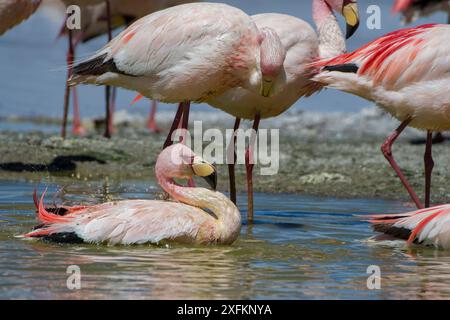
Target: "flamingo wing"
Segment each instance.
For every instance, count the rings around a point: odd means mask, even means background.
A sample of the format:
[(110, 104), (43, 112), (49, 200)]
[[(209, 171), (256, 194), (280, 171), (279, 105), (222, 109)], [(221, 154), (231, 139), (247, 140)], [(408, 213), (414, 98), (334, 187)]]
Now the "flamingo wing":
[(107, 242), (111, 244), (130, 244), (157, 243), (164, 240), (174, 240), (188, 242), (195, 242), (201, 227), (213, 220), (209, 215), (200, 209), (176, 202), (145, 200), (134, 200), (106, 203), (75, 211), (64, 216), (58, 216), (47, 211), (40, 200), (38, 219), (44, 223), (37, 229), (25, 235), (25, 237), (43, 237), (50, 240), (61, 240), (63, 236), (69, 239), (80, 239), (85, 242), (96, 243)]
[[(162, 76), (166, 73), (180, 71), (187, 66), (195, 67), (221, 68), (214, 63), (225, 60), (221, 57), (230, 53), (235, 49), (232, 45), (239, 41), (241, 30), (238, 26), (244, 21), (243, 14), (233, 17), (229, 14), (236, 14), (237, 9), (224, 5), (212, 5), (200, 4), (183, 5), (160, 11), (142, 18), (137, 21), (121, 33), (91, 59), (75, 67), (74, 72), (78, 74), (86, 74), (97, 75), (109, 71), (134, 76)], [(209, 50), (206, 61), (202, 50)]]
[(435, 207), (402, 214), (388, 215), (381, 215), (371, 216), (371, 222), (375, 230), (401, 238), (408, 239), (409, 243), (417, 242), (420, 243), (432, 244), (438, 247), (450, 248), (450, 204)]
[(357, 77), (371, 82), (373, 86), (381, 86), (388, 90), (396, 91), (415, 83), (445, 79), (450, 77), (450, 41), (448, 41), (450, 33), (450, 25), (428, 24), (417, 27), (404, 29), (390, 33), (374, 41), (351, 53), (345, 54), (332, 59), (319, 61), (312, 64), (318, 68), (323, 68), (321, 73), (314, 80), (335, 86), (336, 78), (328, 75), (335, 72), (344, 73), (355, 73)]

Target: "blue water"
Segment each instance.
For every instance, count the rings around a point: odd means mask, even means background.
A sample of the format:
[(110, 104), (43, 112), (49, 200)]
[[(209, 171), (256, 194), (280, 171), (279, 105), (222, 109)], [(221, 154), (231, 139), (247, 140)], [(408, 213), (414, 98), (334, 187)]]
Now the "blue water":
[[(373, 213), (400, 212), (406, 210), (400, 203), (374, 200), (339, 200), (287, 195), (256, 194), (256, 223), (250, 227), (245, 220), (245, 194), (238, 199), (244, 222), (240, 237), (233, 246), (173, 246), (169, 247), (133, 246), (60, 245), (19, 239), (14, 237), (30, 230), (36, 224), (31, 196), (36, 185), (25, 182), (0, 181), (0, 299), (69, 299), (73, 298), (82, 299), (252, 299), (431, 299), (450, 298), (450, 253), (428, 248), (407, 248), (403, 242), (375, 243), (368, 240), (374, 234), (366, 223), (356, 216)], [(133, 181), (104, 183), (100, 182), (71, 183), (54, 199), (57, 203), (74, 204), (91, 204), (113, 199), (142, 198), (153, 199), (157, 189), (145, 183)], [(70, 291), (66, 285), (68, 265), (78, 265), (81, 271), (81, 290)], [(381, 290), (367, 289), (367, 267), (377, 265), (381, 271)], [(49, 186), (47, 204), (52, 202), (52, 195), (60, 188), (44, 180), (39, 187)]]
[[(45, 12), (40, 11), (30, 19), (0, 38), (0, 116), (12, 114), (26, 116), (41, 115), (61, 117), (64, 90), (65, 68), (65, 52), (67, 45), (65, 39), (56, 40), (56, 36), (62, 24), (63, 17), (58, 21), (49, 18)], [(348, 42), (348, 49), (354, 49), (379, 36), (400, 27), (399, 18), (391, 14), (390, 9), (392, 1), (379, 1), (361, 0), (360, 7), (362, 22), (360, 31)], [(284, 0), (221, 0), (224, 2), (241, 8), (250, 14), (273, 12), (287, 13), (301, 18), (311, 22), (311, 1), (307, 0), (300, 1)], [(300, 101), (294, 106), (305, 110), (322, 111), (344, 111), (355, 112), (368, 105), (367, 101), (342, 93), (330, 90)], [(104, 111), (103, 97), (105, 92), (100, 88), (85, 86), (80, 89), (80, 102), (82, 116), (93, 116), (102, 115)], [(367, 17), (366, 10), (368, 5), (376, 3), (382, 8), (382, 30), (369, 30), (365, 24)], [(129, 105), (136, 94), (120, 90), (118, 96), (118, 109), (126, 108), (135, 112), (146, 112), (147, 108), (143, 106), (145, 101), (131, 109)], [(102, 37), (80, 46), (78, 52), (78, 57), (85, 57), (103, 46), (106, 42), (106, 38)], [(446, 22), (445, 14), (437, 14), (427, 19), (420, 19), (416, 24), (431, 22)], [(203, 106), (204, 110), (216, 112), (207, 107)]]

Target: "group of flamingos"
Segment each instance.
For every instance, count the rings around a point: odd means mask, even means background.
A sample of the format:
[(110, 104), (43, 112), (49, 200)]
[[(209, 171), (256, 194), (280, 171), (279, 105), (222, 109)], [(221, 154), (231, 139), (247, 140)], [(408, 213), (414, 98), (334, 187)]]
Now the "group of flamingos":
[[(375, 230), (403, 238), (409, 242), (450, 248), (450, 205), (431, 207), (430, 189), (433, 166), (432, 149), (432, 133), (450, 130), (450, 24), (430, 24), (395, 31), (371, 42), (351, 53), (346, 53), (345, 39), (334, 13), (343, 14), (347, 24), (347, 38), (353, 35), (359, 25), (357, 0), (312, 0), (316, 31), (304, 21), (292, 16), (273, 13), (250, 16), (238, 9), (225, 4), (198, 2), (175, 6), (148, 14), (134, 22), (88, 60), (72, 65), (73, 47), (69, 53), (69, 71), (68, 88), (80, 84), (92, 84), (129, 89), (151, 99), (179, 105), (174, 121), (163, 149), (157, 160), (155, 171), (159, 183), (174, 201), (138, 200), (121, 201), (91, 206), (47, 208), (43, 205), (44, 193), (39, 201), (34, 195), (38, 218), (43, 223), (24, 237), (39, 237), (60, 242), (71, 241), (119, 244), (154, 243), (166, 241), (231, 244), (238, 237), (241, 225), (241, 216), (236, 206), (234, 164), (229, 165), (231, 199), (216, 191), (216, 169), (181, 143), (172, 144), (172, 133), (176, 128), (188, 129), (190, 102), (205, 102), (236, 117), (234, 129), (238, 130), (241, 119), (254, 120), (253, 129), (257, 132), (260, 120), (280, 115), (302, 97), (311, 95), (325, 87), (338, 89), (371, 100), (402, 123), (382, 145), (382, 152), (397, 174), (419, 210), (403, 214), (370, 216)], [(393, 156), (392, 145), (408, 125), (427, 132), (425, 158), (425, 196), (424, 204), (410, 185)], [(395, 0), (394, 10), (404, 12), (406, 22), (416, 16), (438, 10), (450, 11), (450, 1)], [(248, 221), (253, 219), (252, 149), (256, 137), (252, 137), (246, 151), (246, 166), (248, 193)], [(174, 179), (191, 179), (195, 176), (204, 177), (214, 190), (177, 184)], [(112, 28), (111, 10), (113, 0), (106, 0), (108, 33)], [(31, 12), (38, 1), (21, 1)], [(85, 5), (87, 1), (68, 1), (68, 3)], [(110, 96), (107, 88), (107, 114)], [(169, 1), (150, 1), (159, 5)], [(70, 48), (74, 44), (70, 34)], [(230, 143), (231, 153), (235, 144)]]

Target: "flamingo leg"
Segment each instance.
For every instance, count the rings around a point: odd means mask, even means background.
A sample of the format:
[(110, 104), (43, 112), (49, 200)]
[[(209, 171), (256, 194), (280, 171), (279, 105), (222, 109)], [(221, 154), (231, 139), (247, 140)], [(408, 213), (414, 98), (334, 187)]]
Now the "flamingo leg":
[(254, 217), (254, 204), (253, 183), (253, 179), (254, 157), (253, 153), (254, 151), (254, 147), (256, 140), (256, 135), (258, 131), (260, 120), (260, 115), (261, 114), (257, 113), (254, 120), (253, 129), (250, 139), (245, 158), (246, 164), (247, 185), (248, 195), (248, 210), (247, 217), (248, 223), (253, 223)]
[(112, 87), (110, 103), (110, 117), (108, 123), (110, 133), (113, 134), (114, 132), (114, 116), (116, 105), (117, 87)]
[(402, 183), (407, 190), (412, 199), (416, 205), (420, 209), (424, 208), (417, 195), (410, 185), (394, 158), (392, 152), (392, 146), (393, 144), (408, 125), (412, 122), (412, 118), (410, 117), (402, 123), (386, 140), (381, 147), (381, 151), (399, 177)]
[(425, 207), (428, 208), (430, 207), (431, 193), (431, 179), (432, 173), (434, 166), (434, 161), (432, 155), (433, 135), (431, 131), (427, 131), (427, 138), (426, 149), (424, 158), (425, 166)]
[[(106, 111), (105, 128), (104, 137), (107, 138), (111, 138), (111, 111), (110, 107), (111, 87), (106, 85), (105, 90)], [(107, 16), (108, 38), (108, 42), (112, 40), (112, 34), (111, 15), (110, 4), (109, 0), (105, 0), (106, 8), (107, 12)]]
[(84, 135), (85, 134), (85, 130), (82, 125), (81, 123), (81, 119), (79, 109), (78, 96), (76, 87), (75, 86), (72, 90), (73, 102), (73, 117), (72, 134), (76, 136)]
[(69, 28), (68, 33), (68, 44), (69, 42), (67, 57), (67, 67), (68, 65), (67, 74), (65, 91), (64, 100), (64, 111), (63, 118), (61, 135), (64, 140), (66, 138), (67, 126), (67, 122), (69, 109), (70, 97), (70, 93), (71, 89), (68, 83), (68, 79), (69, 79), (72, 73), (72, 71), (74, 60), (74, 53), (73, 36), (73, 32)]
[(236, 192), (235, 169), (235, 164), (237, 159), (235, 146), (236, 144), (236, 132), (239, 128), (241, 120), (240, 118), (236, 118), (236, 120), (234, 126), (233, 135), (231, 139), (229, 147), (227, 151), (229, 161), (228, 168), (229, 173), (230, 191), (230, 200), (236, 205), (237, 201)]
[(147, 128), (151, 131), (150, 132), (156, 133), (160, 133), (162, 131), (156, 124), (156, 119), (157, 105), (157, 101), (155, 100), (154, 99), (151, 103), (151, 107), (149, 116), (147, 124)]
[(184, 103), (179, 103), (179, 105), (171, 127), (169, 131), (168, 135), (164, 144), (163, 149), (164, 149), (172, 145), (173, 144), (172, 137), (173, 132), (177, 129), (182, 118), (183, 114), (183, 109)]

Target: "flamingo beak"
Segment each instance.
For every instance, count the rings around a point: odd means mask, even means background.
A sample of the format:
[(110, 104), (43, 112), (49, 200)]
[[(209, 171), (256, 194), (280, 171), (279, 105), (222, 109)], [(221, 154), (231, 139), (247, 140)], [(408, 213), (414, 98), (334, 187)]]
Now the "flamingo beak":
[(261, 95), (264, 97), (270, 97), (272, 90), (273, 86), (273, 82), (271, 79), (263, 78), (262, 80), (261, 91)]
[(217, 174), (215, 170), (211, 175), (204, 177), (203, 177), (210, 187), (215, 191), (217, 187)]
[(217, 186), (217, 173), (216, 169), (213, 165), (203, 161), (200, 162), (193, 162), (192, 167), (193, 173), (197, 176), (204, 178), (205, 180), (211, 188), (215, 191)]
[(346, 38), (348, 39), (355, 33), (358, 28), (360, 23), (358, 6), (356, 2), (350, 2), (343, 7), (343, 9), (342, 13), (345, 19), (347, 25), (347, 29)]

